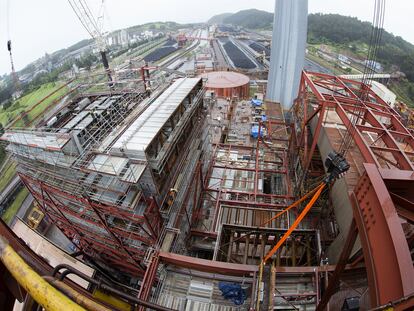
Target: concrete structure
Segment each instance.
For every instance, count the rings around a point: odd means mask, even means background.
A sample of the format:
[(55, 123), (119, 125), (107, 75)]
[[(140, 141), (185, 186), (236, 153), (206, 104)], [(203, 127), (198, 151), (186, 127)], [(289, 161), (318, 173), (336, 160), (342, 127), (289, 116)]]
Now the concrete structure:
[[(75, 268), (88, 276), (92, 277), (94, 273), (94, 270), (80, 261), (72, 257), (67, 253), (53, 244), (27, 225), (20, 219), (16, 219), (16, 221), (13, 230), (36, 254), (42, 257), (53, 267), (54, 267), (60, 264), (67, 264)], [(68, 277), (81, 286), (87, 288), (89, 283), (75, 275), (72, 275)]]
[(308, 0), (298, 0), (294, 1), (286, 0), (275, 0), (275, 15), (273, 29), (272, 43), (268, 84), (266, 98), (271, 101), (281, 103), (285, 109), (289, 109), (292, 105), (295, 98), (296, 98), (300, 81), (300, 77), (304, 64), (307, 30)]
[(216, 96), (221, 97), (231, 97), (235, 96), (242, 99), (248, 98), (249, 94), (249, 78), (245, 75), (236, 72), (224, 71), (214, 72), (206, 73), (201, 76), (203, 79), (207, 79), (206, 84), (206, 88), (209, 90), (214, 91)]

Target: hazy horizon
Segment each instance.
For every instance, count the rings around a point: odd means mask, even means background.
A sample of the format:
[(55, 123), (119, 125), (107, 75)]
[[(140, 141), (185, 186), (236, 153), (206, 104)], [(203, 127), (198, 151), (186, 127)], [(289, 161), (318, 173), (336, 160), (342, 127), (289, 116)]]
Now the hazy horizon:
[[(20, 70), (46, 53), (51, 53), (70, 46), (89, 37), (70, 7), (67, 1), (59, 0), (43, 0), (41, 6), (38, 2), (19, 0), (0, 0), (0, 75), (11, 72), (8, 52), (6, 48), (6, 43), (9, 38), (12, 40), (14, 61), (16, 70)], [(248, 0), (240, 0), (236, 2), (228, 0), (211, 0), (207, 2), (198, 2), (187, 0), (166, 1), (158, 0), (142, 0), (138, 2), (131, 0), (125, 0), (119, 1), (107, 0), (106, 5), (109, 18), (106, 22), (106, 31), (112, 31), (150, 22), (165, 21), (172, 21), (180, 23), (190, 23), (205, 22), (214, 15), (225, 13), (234, 13), (238, 11), (253, 8), (270, 12), (274, 11), (274, 0), (263, 0), (254, 4)], [(337, 13), (342, 15), (356, 17), (364, 21), (372, 21), (374, 1), (366, 1), (362, 2), (357, 0), (339, 1), (309, 0), (309, 13)], [(404, 21), (409, 20), (409, 15), (414, 9), (414, 3), (401, 0), (394, 0), (391, 6), (388, 1), (384, 27), (387, 31), (402, 37), (409, 42), (414, 43), (414, 35)], [(88, 0), (92, 8), (97, 8), (101, 0)], [(8, 11), (7, 2), (10, 6)]]

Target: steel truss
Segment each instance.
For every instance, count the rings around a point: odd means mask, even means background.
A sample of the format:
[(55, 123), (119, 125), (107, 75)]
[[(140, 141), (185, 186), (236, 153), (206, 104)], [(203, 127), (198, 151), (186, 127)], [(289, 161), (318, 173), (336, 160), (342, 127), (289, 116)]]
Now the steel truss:
[[(409, 296), (414, 293), (414, 272), (411, 254), (414, 249), (412, 227), (414, 216), (414, 198), (412, 194), (414, 189), (414, 136), (401, 122), (401, 118), (398, 113), (374, 93), (369, 86), (363, 85), (359, 82), (319, 73), (303, 72), (301, 80), (299, 95), (294, 106), (294, 134), (295, 150), (299, 150), (301, 167), (303, 172), (301, 182), (302, 184), (315, 153), (322, 129), (330, 119), (336, 120), (338, 129), (346, 134), (350, 134), (354, 141), (349, 150), (359, 152), (362, 157), (363, 171), (350, 197), (355, 224), (361, 241), (370, 292), (371, 308)], [(354, 242), (347, 244), (344, 250), (341, 265), (336, 266), (338, 270), (329, 282), (337, 282), (340, 276), (340, 270), (344, 266)], [(323, 303), (328, 303), (332, 290), (323, 299)], [(310, 131), (311, 122), (313, 126), (313, 134)], [(317, 310), (323, 310), (322, 306)]]
[(155, 244), (161, 231), (163, 221), (155, 200), (142, 196), (137, 204), (145, 205), (145, 211), (142, 216), (135, 214), (133, 209), (128, 211), (113, 205), (103, 204), (90, 199), (73, 195), (34, 179), (19, 172), (20, 178), (31, 193), (43, 211), (81, 251), (92, 257), (115, 266), (126, 273), (131, 273), (143, 275), (145, 270), (141, 262), (145, 257), (146, 249), (150, 246)]

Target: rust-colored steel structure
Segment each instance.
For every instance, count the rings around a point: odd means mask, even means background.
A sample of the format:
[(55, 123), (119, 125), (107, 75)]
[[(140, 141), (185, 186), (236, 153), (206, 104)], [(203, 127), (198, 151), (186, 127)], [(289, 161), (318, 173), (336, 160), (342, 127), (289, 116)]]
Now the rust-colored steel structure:
[[(250, 209), (254, 215), (255, 209), (264, 209), (256, 211), (261, 216), (253, 217), (253, 223), (244, 223), (244, 225), (256, 226), (262, 223), (264, 219), (270, 218), (276, 212), (288, 206), (291, 199), (293, 199), (288, 166), (288, 152), (287, 148), (271, 147), (262, 139), (258, 139), (256, 146), (248, 146), (225, 144), (216, 144), (213, 150), (206, 177), (202, 186), (204, 201), (209, 201), (213, 207), (211, 212), (213, 216), (211, 227), (206, 231), (205, 227), (202, 234), (208, 233), (215, 238), (219, 225), (219, 218), (220, 210), (223, 205), (230, 207), (234, 206), (234, 214), (240, 208)], [(262, 178), (266, 173), (279, 175), (281, 180), (279, 185), (280, 189), (280, 194), (271, 194), (259, 189), (259, 177)], [(284, 123), (270, 120), (265, 123), (269, 131), (286, 130)], [(235, 153), (242, 155), (246, 158), (245, 164), (241, 166), (230, 159), (223, 158), (231, 153)], [(202, 213), (208, 211), (200, 206), (193, 214), (192, 224), (196, 224)], [(237, 176), (237, 172), (250, 174), (252, 177), (243, 181), (239, 177), (231, 178), (229, 173), (233, 173)], [(236, 186), (232, 187), (225, 186), (229, 183), (235, 185), (243, 183), (243, 190)], [(287, 223), (286, 217), (281, 217), (278, 222)], [(281, 138), (279, 142), (287, 144), (287, 140)], [(273, 158), (265, 159), (268, 153), (273, 155)], [(212, 173), (220, 170), (221, 176)], [(197, 234), (198, 230), (192, 230), (192, 234)], [(239, 219), (239, 221), (245, 221), (245, 219)], [(264, 124), (259, 127), (264, 128)]]
[[(414, 138), (411, 132), (401, 123), (399, 114), (374, 93), (369, 87), (358, 82), (325, 74), (310, 72), (303, 72), (301, 80), (299, 95), (293, 110), (301, 121), (301, 125), (293, 136), (297, 148), (300, 152), (303, 172), (307, 172), (320, 139), (326, 120), (336, 120), (338, 129), (347, 135), (351, 135), (353, 142), (349, 149), (361, 155), (364, 169), (355, 185), (347, 179), (352, 205), (353, 215), (361, 242), (368, 279), (371, 308), (412, 295), (414, 291), (414, 271), (411, 255), (413, 248), (413, 238), (411, 232), (414, 216)], [(330, 282), (335, 282), (340, 277), (337, 272)]]
[[(10, 142), (8, 147), (18, 162), (18, 173), (22, 181), (51, 223), (55, 224), (81, 252), (105, 269), (113, 273), (143, 277), (147, 270), (144, 261), (150, 248), (156, 245), (166, 221), (161, 214), (161, 208), (170, 190), (177, 180), (179, 169), (190, 151), (197, 150), (197, 145), (190, 149), (201, 124), (200, 114), (204, 89), (200, 78), (181, 78), (166, 87), (171, 89), (161, 96), (157, 93), (152, 97), (150, 106), (144, 99), (150, 94), (138, 92), (115, 93), (111, 92), (100, 95), (89, 94), (78, 96), (65, 107), (65, 111), (54, 117), (54, 127), (20, 130), (10, 130), (1, 138)], [(128, 141), (132, 141), (127, 148)], [(101, 149), (106, 142), (106, 147)]]
[[(35, 180), (26, 175), (19, 174), (20, 178), (24, 184), (31, 193), (44, 213), (50, 217), (52, 222), (58, 226), (77, 246), (81, 250), (86, 254), (92, 257), (98, 257), (114, 265), (127, 272), (132, 272), (143, 276), (145, 271), (139, 260), (145, 256), (145, 250), (126, 246), (123, 240), (133, 237), (136, 240), (140, 241), (145, 245), (153, 245), (156, 241), (162, 225), (162, 219), (157, 205), (154, 200), (142, 197), (143, 203), (148, 206), (143, 216), (134, 215), (133, 211), (128, 212), (124, 211), (120, 211), (118, 207), (91, 201), (87, 199), (76, 196), (45, 184), (38, 180)], [(117, 215), (128, 220), (143, 230), (139, 232), (134, 232), (128, 231), (121, 226), (109, 228), (106, 219), (111, 215)], [(87, 225), (98, 226), (111, 238), (109, 238), (104, 235), (95, 233)], [(83, 211), (79, 213), (73, 210), (67, 202), (71, 202), (82, 207)], [(70, 220), (66, 215), (70, 215)]]

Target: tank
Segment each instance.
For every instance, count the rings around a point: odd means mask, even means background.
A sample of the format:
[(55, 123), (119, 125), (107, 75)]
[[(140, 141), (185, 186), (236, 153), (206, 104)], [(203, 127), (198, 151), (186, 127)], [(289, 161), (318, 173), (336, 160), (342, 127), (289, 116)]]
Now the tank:
[(205, 85), (207, 89), (213, 91), (217, 97), (222, 97), (226, 98), (235, 96), (242, 99), (245, 99), (249, 97), (249, 83), (250, 79), (245, 75), (240, 73), (229, 71), (216, 71), (202, 74), (201, 76), (203, 79), (207, 79)]

